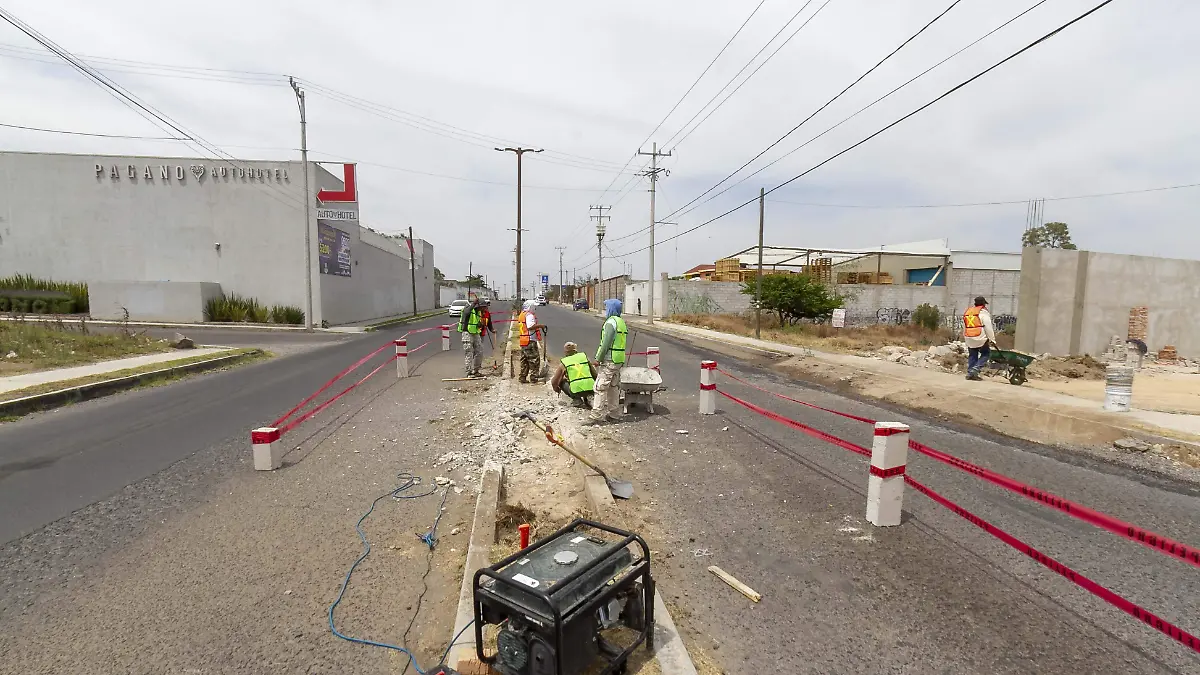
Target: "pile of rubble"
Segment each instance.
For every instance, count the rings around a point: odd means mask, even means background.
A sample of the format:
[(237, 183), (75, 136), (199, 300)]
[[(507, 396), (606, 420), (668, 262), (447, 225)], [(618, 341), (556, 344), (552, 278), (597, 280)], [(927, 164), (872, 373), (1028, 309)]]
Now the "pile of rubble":
[(901, 346), (886, 346), (873, 353), (864, 354), (870, 357), (904, 365), (924, 368), (954, 373), (964, 371), (968, 349), (961, 340), (943, 345), (931, 346), (927, 349), (914, 351)]

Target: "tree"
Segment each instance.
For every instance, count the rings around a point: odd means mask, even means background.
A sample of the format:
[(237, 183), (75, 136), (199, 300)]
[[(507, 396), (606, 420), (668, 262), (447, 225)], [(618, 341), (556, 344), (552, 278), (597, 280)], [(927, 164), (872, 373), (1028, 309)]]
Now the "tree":
[(484, 280), (482, 275), (477, 274), (468, 276), (464, 282), (470, 291), (481, 290), (484, 286)]
[(1072, 243), (1069, 231), (1068, 224), (1061, 222), (1050, 222), (1023, 232), (1022, 241), (1023, 247), (1050, 248), (1073, 250), (1077, 249), (1076, 245)]
[[(772, 274), (763, 276), (762, 285), (761, 308), (777, 314), (781, 325), (792, 325), (803, 319), (812, 320), (823, 320), (829, 318), (835, 309), (843, 306), (843, 299), (818, 280), (806, 274)], [(751, 279), (743, 282), (742, 293), (754, 296), (757, 289), (757, 279)]]
[(440, 269), (435, 266), (434, 269), (434, 275), (435, 281), (439, 286), (445, 279), (445, 275)]

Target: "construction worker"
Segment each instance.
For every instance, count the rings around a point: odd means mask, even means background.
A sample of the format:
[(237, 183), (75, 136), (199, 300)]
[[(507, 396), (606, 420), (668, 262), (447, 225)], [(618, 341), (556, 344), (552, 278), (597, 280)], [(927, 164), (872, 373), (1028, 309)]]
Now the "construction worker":
[(521, 349), (521, 366), (518, 380), (522, 383), (530, 382), (536, 383), (540, 373), (540, 359), (539, 344), (547, 327), (539, 323), (534, 311), (535, 301), (525, 301), (522, 312), (518, 315), (519, 337), (519, 342)]
[(974, 300), (974, 305), (966, 310), (963, 317), (964, 325), (964, 339), (969, 352), (968, 366), (966, 379), (976, 381), (981, 380), (980, 371), (988, 361), (990, 357), (990, 345), (995, 344), (995, 331), (991, 315), (987, 308), (987, 299), (978, 295)]
[(481, 335), (484, 326), (482, 314), (477, 297), (471, 296), (469, 305), (462, 310), (458, 329), (461, 333), (465, 367), (467, 377), (474, 377), (479, 376), (482, 363), (482, 339)]
[(625, 353), (628, 330), (625, 322), (622, 317), (622, 302), (617, 299), (605, 300), (605, 320), (602, 330), (601, 342), (595, 357), (598, 372), (594, 387), (593, 412), (589, 420), (590, 425), (606, 421), (615, 421), (619, 419), (615, 413), (619, 404), (620, 370), (626, 359)]
[(575, 401), (579, 407), (590, 408), (593, 393), (596, 374), (596, 368), (588, 359), (586, 355), (579, 352), (575, 342), (566, 342), (563, 347), (564, 356), (551, 380), (551, 385), (554, 391), (563, 393)]
[(488, 336), (492, 343), (492, 347), (494, 351), (494, 337), (497, 333), (492, 318), (490, 310), (490, 299), (485, 296), (479, 302), (479, 306), (481, 317), (481, 336)]

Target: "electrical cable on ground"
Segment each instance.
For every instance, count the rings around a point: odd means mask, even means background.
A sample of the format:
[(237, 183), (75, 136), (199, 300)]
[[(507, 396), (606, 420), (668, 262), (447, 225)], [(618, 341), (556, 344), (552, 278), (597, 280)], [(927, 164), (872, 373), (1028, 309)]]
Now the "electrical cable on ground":
[[(354, 643), (385, 648), (404, 653), (408, 658), (408, 664), (413, 666), (419, 675), (424, 675), (425, 671), (416, 663), (415, 656), (408, 648), (373, 640), (348, 636), (337, 630), (335, 623), (335, 610), (343, 599), (355, 569), (370, 555), (371, 545), (362, 527), (365, 520), (372, 514), (379, 502), (390, 497), (394, 500), (418, 499), (430, 496), (437, 492), (436, 485), (424, 492), (413, 494), (407, 493), (423, 483), (419, 477), (407, 471), (402, 471), (397, 475), (399, 486), (375, 498), (368, 509), (355, 524), (355, 529), (363, 545), (363, 551), (346, 573), (337, 596), (327, 610), (328, 624), (332, 634), (341, 639)], [(442, 513), (442, 506), (439, 505), (437, 518), (427, 535), (419, 537), (430, 547), (431, 554), (436, 540), (436, 529)], [(442, 500), (443, 505), (449, 490), (448, 486)]]
[[(792, 183), (845, 154), (870, 141), (962, 89), (1013, 59), (1056, 36), (1065, 30), (1110, 4), (1114, 0), (1105, 0), (982, 71), (962, 82), (935, 98), (855, 143), (847, 147), (797, 175), (766, 191), (765, 194), (770, 194)], [(660, 244), (688, 234), (725, 217), (749, 205), (757, 202), (759, 198), (754, 197), (720, 214), (671, 237), (664, 239)], [(648, 246), (627, 253), (636, 253), (647, 250)]]
[[(426, 568), (421, 578), (422, 590), (418, 596), (415, 608), (406, 627), (402, 637), (402, 644), (407, 645), (409, 634), (422, 608), (423, 600), (429, 589), (427, 579), (432, 569), (432, 557), (437, 544), (436, 531), (444, 511), (444, 506), (450, 489), (447, 485), (438, 508), (438, 512), (433, 525), (428, 532), (422, 535), (417, 535), (419, 539), (427, 545)], [(406, 675), (409, 665), (415, 665), (411, 659), (405, 665), (401, 675)], [(398, 500), (404, 497), (393, 497)]]

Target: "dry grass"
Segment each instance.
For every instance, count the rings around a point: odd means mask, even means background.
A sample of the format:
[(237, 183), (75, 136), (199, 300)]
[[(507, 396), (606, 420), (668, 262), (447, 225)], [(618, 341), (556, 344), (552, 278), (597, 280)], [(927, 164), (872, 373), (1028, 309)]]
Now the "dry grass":
[[(805, 347), (850, 353), (876, 350), (889, 345), (901, 346), (915, 350), (948, 343), (953, 335), (946, 329), (931, 331), (913, 324), (897, 325), (878, 325), (862, 327), (835, 328), (827, 324), (800, 324), (792, 326), (781, 326), (776, 317), (763, 315), (762, 339)], [(670, 317), (669, 321), (745, 336), (754, 336), (753, 319), (739, 315), (704, 315), (678, 314)]]
[[(115, 334), (90, 334), (78, 323), (30, 323), (3, 321), (0, 325), (0, 376), (13, 375), (40, 370), (81, 365), (117, 358), (170, 351), (168, 342), (143, 336)], [(11, 353), (17, 354), (12, 358), (5, 358)]]

